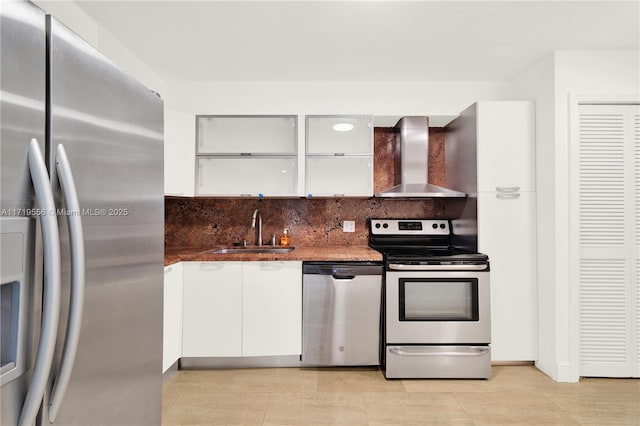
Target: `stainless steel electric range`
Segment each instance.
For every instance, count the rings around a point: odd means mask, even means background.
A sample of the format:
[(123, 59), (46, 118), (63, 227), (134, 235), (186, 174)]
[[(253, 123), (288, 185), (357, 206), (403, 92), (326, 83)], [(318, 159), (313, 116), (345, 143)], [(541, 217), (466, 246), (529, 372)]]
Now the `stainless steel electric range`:
[(383, 360), (386, 378), (489, 378), (491, 366), (490, 346), (491, 336), (490, 313), (489, 260), (486, 254), (465, 252), (452, 246), (451, 224), (449, 220), (417, 219), (370, 219), (369, 246), (383, 253), (385, 270), (384, 281), (384, 311), (385, 316)]

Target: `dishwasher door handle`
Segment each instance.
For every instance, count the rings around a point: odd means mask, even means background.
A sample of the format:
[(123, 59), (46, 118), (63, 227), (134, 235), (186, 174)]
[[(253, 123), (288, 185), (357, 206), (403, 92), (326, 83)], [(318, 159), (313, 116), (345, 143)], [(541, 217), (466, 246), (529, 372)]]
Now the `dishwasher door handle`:
[(332, 274), (332, 277), (336, 280), (343, 280), (341, 281), (351, 280), (355, 279), (355, 275), (346, 275)]

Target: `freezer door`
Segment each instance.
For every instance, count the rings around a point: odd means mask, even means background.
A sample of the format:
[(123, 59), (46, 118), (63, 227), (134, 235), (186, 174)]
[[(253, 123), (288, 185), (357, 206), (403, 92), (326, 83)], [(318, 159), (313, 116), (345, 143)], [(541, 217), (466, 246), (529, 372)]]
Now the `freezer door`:
[[(54, 425), (157, 425), (161, 423), (162, 378), (162, 326), (164, 226), (163, 167), (163, 103), (158, 96), (124, 73), (97, 51), (57, 21), (50, 19), (50, 150), (50, 162), (54, 162), (58, 144), (64, 146), (76, 185), (83, 228), (86, 267), (85, 276), (86, 287), (78, 350), (67, 391)], [(68, 320), (70, 269), (68, 229), (63, 209), (59, 218), (62, 252), (62, 301), (56, 361), (51, 379), (55, 382)], [(58, 205), (63, 208), (56, 169), (52, 168), (54, 188)], [(50, 422), (45, 402), (44, 423)]]
[(0, 6), (0, 207), (2, 214), (0, 221), (2, 240), (0, 267), (2, 278), (1, 292), (2, 298), (0, 348), (2, 355), (0, 399), (0, 425), (13, 425), (17, 423), (27, 391), (28, 377), (32, 368), (39, 330), (41, 302), (41, 287), (34, 285), (42, 269), (35, 268), (35, 228), (34, 219), (27, 219), (33, 206), (33, 190), (28, 167), (28, 152), (30, 140), (35, 138), (44, 153), (45, 110), (45, 16), (41, 10), (27, 2), (3, 2)]

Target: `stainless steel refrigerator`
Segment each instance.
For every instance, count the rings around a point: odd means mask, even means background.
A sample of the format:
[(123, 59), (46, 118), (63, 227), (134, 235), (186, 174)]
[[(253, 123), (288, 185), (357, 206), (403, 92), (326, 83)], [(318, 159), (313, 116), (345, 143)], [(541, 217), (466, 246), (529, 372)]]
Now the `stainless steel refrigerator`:
[(163, 102), (157, 95), (126, 74), (69, 29), (27, 1), (1, 1), (0, 6), (0, 209), (1, 311), (0, 422), (3, 426), (41, 424), (74, 425), (159, 425), (161, 421), (162, 375), (163, 221)]

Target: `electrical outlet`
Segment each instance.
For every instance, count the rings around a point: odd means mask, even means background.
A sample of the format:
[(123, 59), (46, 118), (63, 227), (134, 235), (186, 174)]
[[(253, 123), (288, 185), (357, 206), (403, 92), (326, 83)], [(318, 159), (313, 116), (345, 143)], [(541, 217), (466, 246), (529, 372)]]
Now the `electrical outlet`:
[(343, 232), (348, 233), (346, 232), (351, 233), (355, 232), (355, 221), (349, 221), (345, 220), (344, 222), (343, 220)]

